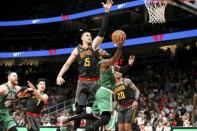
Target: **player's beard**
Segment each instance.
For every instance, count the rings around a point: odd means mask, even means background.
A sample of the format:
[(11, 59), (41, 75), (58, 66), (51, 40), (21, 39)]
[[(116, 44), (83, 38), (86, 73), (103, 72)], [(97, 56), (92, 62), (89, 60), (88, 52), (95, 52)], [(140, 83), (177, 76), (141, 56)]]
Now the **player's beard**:
[(18, 80), (13, 80), (12, 83), (13, 86), (17, 86), (18, 84)]

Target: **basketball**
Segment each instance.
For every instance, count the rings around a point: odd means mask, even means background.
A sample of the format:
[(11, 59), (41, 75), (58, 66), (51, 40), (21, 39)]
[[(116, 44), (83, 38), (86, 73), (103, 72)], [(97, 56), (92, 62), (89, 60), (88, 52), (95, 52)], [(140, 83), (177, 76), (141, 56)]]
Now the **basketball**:
[[(117, 44), (120, 42), (120, 38), (123, 36), (126, 40), (126, 33), (124, 31), (120, 30), (117, 30), (113, 32), (111, 36), (112, 41), (116, 44)], [(120, 45), (116, 45), (118, 46)]]

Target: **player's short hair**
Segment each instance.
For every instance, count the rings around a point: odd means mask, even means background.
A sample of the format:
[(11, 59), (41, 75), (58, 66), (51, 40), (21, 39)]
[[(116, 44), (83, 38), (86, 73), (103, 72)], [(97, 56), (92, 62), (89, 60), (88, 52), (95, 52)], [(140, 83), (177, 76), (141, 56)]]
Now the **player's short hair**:
[(7, 76), (9, 76), (13, 73), (17, 73), (13, 71), (9, 71)]
[(81, 37), (86, 33), (91, 33), (88, 31), (84, 31), (81, 33)]
[(45, 82), (47, 81), (43, 78), (39, 78), (37, 81), (37, 86), (41, 81)]

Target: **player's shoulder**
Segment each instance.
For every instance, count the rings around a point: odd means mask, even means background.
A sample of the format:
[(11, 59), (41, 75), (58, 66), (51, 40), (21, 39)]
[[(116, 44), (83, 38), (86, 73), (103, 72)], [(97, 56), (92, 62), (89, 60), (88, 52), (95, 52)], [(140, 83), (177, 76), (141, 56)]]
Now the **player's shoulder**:
[(48, 100), (48, 95), (44, 93), (41, 95), (45, 98), (44, 99)]
[(45, 93), (42, 93), (42, 95), (44, 95), (49, 96)]
[(72, 55), (78, 55), (78, 46), (74, 48), (72, 52)]
[(0, 94), (2, 95), (6, 95), (8, 91), (8, 89), (6, 85), (5, 84), (1, 84), (0, 87)]
[(21, 90), (21, 87), (19, 86), (15, 86), (16, 91), (19, 92), (17, 91)]
[(45, 93), (44, 93), (41, 95), (47, 97), (49, 96)]
[(6, 88), (6, 86), (7, 88), (6, 83), (2, 84), (1, 83), (0, 88)]
[(130, 82), (132, 81), (128, 78), (124, 78), (122, 79), (126, 82)]
[(129, 85), (133, 82), (128, 78), (123, 78), (123, 80), (126, 85)]
[(5, 86), (5, 84), (0, 84), (0, 88), (1, 87)]

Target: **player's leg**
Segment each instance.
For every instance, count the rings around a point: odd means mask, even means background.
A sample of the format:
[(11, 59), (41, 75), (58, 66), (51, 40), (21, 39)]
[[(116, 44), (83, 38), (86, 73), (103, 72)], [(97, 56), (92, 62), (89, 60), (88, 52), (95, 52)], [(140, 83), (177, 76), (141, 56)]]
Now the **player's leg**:
[(3, 130), (4, 131), (4, 130), (13, 131), (17, 131), (16, 127), (16, 123), (13, 118), (9, 115), (8, 111), (5, 111), (5, 114), (0, 116), (1, 121), (2, 119), (3, 126), (2, 124)]
[(102, 112), (101, 117), (100, 115), (100, 119), (97, 120), (92, 123), (86, 127), (85, 131), (98, 131), (99, 127), (101, 127), (107, 124), (109, 121), (111, 117), (111, 113), (107, 111), (106, 112)]
[(130, 108), (126, 109), (124, 113), (125, 117), (124, 123), (125, 121), (124, 127), (125, 131), (131, 131), (132, 129), (131, 130), (132, 127), (133, 119), (135, 119), (135, 116), (136, 110), (131, 110), (133, 109)]
[(124, 131), (125, 125), (124, 123), (118, 123), (118, 131)]
[(106, 126), (105, 127), (106, 130), (115, 131), (116, 131), (117, 125), (117, 119), (118, 113), (115, 111), (114, 110), (111, 116), (110, 120)]
[(131, 124), (129, 123), (125, 123), (124, 125), (125, 131), (131, 131)]
[(35, 124), (35, 125), (38, 131), (40, 130), (40, 126), (41, 118), (40, 117), (36, 117), (34, 118)]
[[(86, 86), (87, 84), (87, 103), (88, 101), (86, 108), (86, 113), (90, 113), (92, 109), (93, 104), (95, 100), (95, 95), (97, 90), (99, 86), (97, 83), (97, 81), (87, 81)], [(86, 120), (86, 125), (88, 125), (92, 123), (93, 121), (89, 119)]]
[(27, 116), (27, 127), (28, 131), (38, 131), (39, 129), (37, 127), (35, 120), (35, 118), (31, 116)]
[(118, 131), (124, 131), (125, 125), (125, 118), (124, 111), (118, 111)]
[(86, 131), (98, 131), (99, 127), (101, 127), (107, 124), (109, 121), (111, 117), (112, 107), (112, 91), (103, 87), (100, 87), (97, 91), (95, 97), (96, 95), (94, 103), (92, 107), (92, 111), (94, 115), (95, 114), (100, 115), (100, 119), (95, 121), (88, 126), (87, 125)]
[[(80, 98), (84, 95), (82, 94), (83, 92), (82, 93), (83, 85), (83, 81), (78, 80), (77, 88), (76, 93), (75, 100), (76, 98), (75, 102), (76, 112), (75, 111), (76, 115), (77, 115), (82, 113), (83, 111), (84, 105), (83, 107), (84, 104), (82, 98)], [(75, 120), (74, 123), (74, 130), (78, 130), (77, 129), (80, 125), (80, 120)]]
[(129, 108), (125, 110), (125, 115), (124, 113), (125, 117), (125, 121), (124, 119), (125, 123), (125, 128), (124, 126), (125, 131), (131, 131), (132, 125), (131, 125), (135, 116), (135, 114), (133, 114), (135, 110), (133, 110), (130, 108)]
[(18, 131), (16, 127), (17, 126), (12, 126), (14, 127), (11, 127), (7, 130), (10, 131)]
[(96, 92), (99, 87), (98, 82), (96, 81), (90, 81), (87, 83), (88, 87), (87, 90), (88, 88), (87, 92), (88, 90), (88, 94), (87, 98), (88, 102), (87, 106), (92, 107), (93, 104), (95, 100), (95, 96)]
[(72, 116), (70, 117), (64, 117), (61, 119), (61, 123), (65, 124), (71, 121), (79, 121), (83, 119), (88, 119), (95, 120), (98, 118), (95, 118), (93, 114), (84, 113), (80, 113), (82, 114)]

